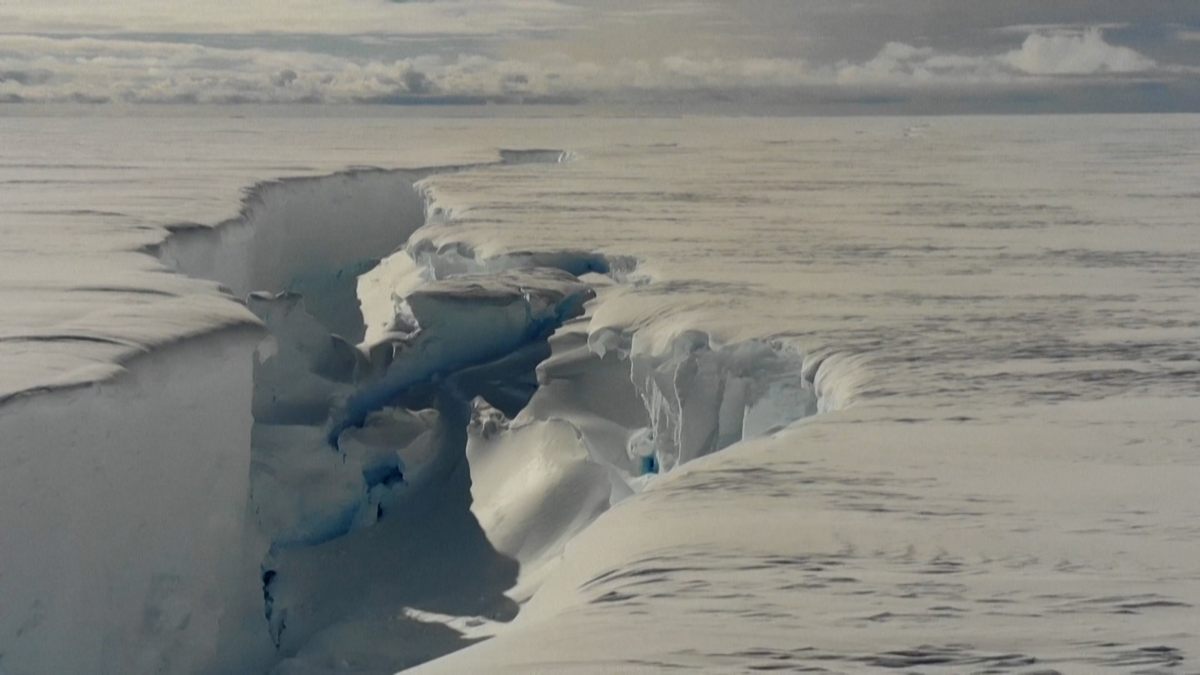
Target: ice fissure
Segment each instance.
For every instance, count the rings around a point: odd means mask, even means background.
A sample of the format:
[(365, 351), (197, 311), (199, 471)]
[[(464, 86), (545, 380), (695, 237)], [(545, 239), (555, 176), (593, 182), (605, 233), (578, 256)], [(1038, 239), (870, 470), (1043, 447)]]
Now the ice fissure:
[[(451, 216), (424, 195), (421, 181), (437, 171), (356, 170), (324, 178), (268, 183), (249, 192), (241, 217), (214, 228), (182, 227), (154, 252), (180, 272), (220, 281), (263, 322), (269, 335), (254, 349), (249, 459), (250, 559), (260, 561), (251, 574), (261, 591), (254, 602), (230, 611), (214, 672), (327, 673), (391, 673), (467, 646), (513, 616), (569, 539), (618, 501), (643, 489), (654, 476), (743, 440), (767, 434), (819, 410), (813, 363), (782, 343), (755, 340), (722, 345), (702, 330), (681, 331), (662, 350), (635, 329), (589, 328), (598, 274), (619, 285), (635, 280), (637, 260), (590, 251), (516, 251), (485, 258), (466, 242), (437, 243), (422, 235), (422, 226)], [(503, 151), (501, 164), (564, 161), (564, 152)], [(362, 278), (387, 273), (386, 295), (366, 298)]]

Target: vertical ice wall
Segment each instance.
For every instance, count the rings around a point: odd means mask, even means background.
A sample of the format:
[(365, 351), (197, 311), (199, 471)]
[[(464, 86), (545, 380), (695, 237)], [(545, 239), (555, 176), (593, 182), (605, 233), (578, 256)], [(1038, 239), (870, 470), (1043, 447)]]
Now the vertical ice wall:
[[(262, 617), (258, 568), (264, 546), (247, 531), (252, 417), (252, 355), (263, 335), (247, 312), (244, 328), (219, 331), (179, 344), (160, 346), (129, 361), (125, 375), (102, 384), (7, 402), (0, 411), (0, 666), (11, 675), (54, 673), (178, 673), (254, 671), (255, 656), (272, 652)], [(396, 248), (423, 222), (423, 201), (413, 188), (413, 176), (398, 172), (358, 171), (322, 179), (275, 182), (251, 189), (240, 217), (216, 227), (182, 227), (154, 251), (169, 267), (199, 277), (218, 280), (239, 296), (258, 288), (306, 291), (314, 300), (310, 309), (331, 330), (353, 336), (363, 329), (354, 288), (361, 267)]]
[[(291, 550), (318, 547), (374, 523), (394, 501), (393, 488), (402, 487), (400, 461), (429, 453), (459, 432), (433, 409), (419, 414), (395, 414), (349, 441), (343, 454), (324, 443), (331, 407), (387, 365), (356, 349), (365, 331), (356, 293), (357, 277), (402, 244), (424, 223), (424, 200), (413, 184), (430, 171), (355, 170), (313, 179), (290, 179), (259, 185), (249, 191), (240, 217), (214, 227), (183, 227), (155, 251), (166, 265), (193, 276), (217, 280), (248, 303), (267, 325), (269, 337), (254, 350), (250, 432), (247, 473), (251, 528), (255, 536), (246, 554), (253, 561), (241, 574), (254, 587), (245, 597), (254, 601), (235, 620), (244, 634), (230, 633), (223, 638), (224, 673), (253, 667), (261, 671), (297, 650), (316, 632), (354, 612), (353, 602), (366, 600), (353, 586), (326, 578), (321, 555), (291, 555)], [(338, 551), (342, 569), (357, 567), (359, 577), (381, 588), (390, 581), (347, 559), (381, 553), (360, 538), (322, 549)], [(411, 566), (412, 550), (400, 556), (375, 555), (376, 562), (387, 559), (402, 567)], [(410, 447), (403, 457), (370, 435), (382, 433), (389, 442)], [(455, 472), (452, 457), (442, 463), (444, 474)]]
[(191, 276), (220, 282), (240, 299), (255, 291), (299, 293), (307, 299), (307, 311), (332, 332), (355, 344), (363, 337), (363, 322), (356, 293), (358, 277), (400, 246), (425, 222), (424, 199), (413, 184), (431, 171), (355, 170), (318, 178), (289, 179), (261, 184), (249, 190), (240, 216), (217, 226), (176, 226), (176, 233), (154, 251), (167, 266)]
[(168, 346), (132, 361), (125, 374), (111, 382), (24, 398), (0, 408), (0, 663), (9, 674), (90, 673), (121, 675), (199, 672), (216, 654), (223, 625), (244, 593), (238, 581), (248, 486), (251, 376), (247, 359), (262, 333), (249, 325)]
[[(745, 341), (713, 348), (709, 334), (691, 329), (672, 339), (666, 352), (657, 354), (640, 346), (636, 333), (630, 341), (631, 379), (650, 416), (650, 426), (630, 446), (630, 455), (642, 458), (643, 469), (652, 472), (665, 471), (738, 442), (759, 437), (817, 412), (818, 396), (812, 382), (804, 376), (803, 356), (782, 346), (759, 341)], [(596, 333), (595, 349), (604, 352), (605, 335)]]

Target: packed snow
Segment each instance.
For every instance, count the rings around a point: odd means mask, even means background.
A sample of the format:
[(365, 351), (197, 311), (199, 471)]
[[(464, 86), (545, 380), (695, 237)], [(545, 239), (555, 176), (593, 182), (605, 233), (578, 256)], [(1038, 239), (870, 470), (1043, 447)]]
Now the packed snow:
[(905, 120), (371, 120), (351, 129), (343, 120), (6, 120), (0, 131), (0, 288), (10, 300), (0, 315), (0, 673), (235, 673), (642, 672), (1184, 672), (1200, 663), (1200, 502), (1196, 498), (1200, 364), (1200, 239), (1196, 238), (1197, 117), (1092, 117)]

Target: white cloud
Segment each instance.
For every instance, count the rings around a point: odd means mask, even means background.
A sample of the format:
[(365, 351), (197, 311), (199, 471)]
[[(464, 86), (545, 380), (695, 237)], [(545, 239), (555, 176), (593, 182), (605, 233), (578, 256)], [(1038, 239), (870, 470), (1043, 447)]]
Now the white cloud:
[(1029, 34), (1020, 48), (1001, 55), (969, 55), (941, 53), (931, 48), (920, 48), (902, 43), (889, 43), (871, 60), (859, 64), (841, 63), (837, 71), (838, 81), (845, 85), (867, 84), (900, 86), (933, 85), (957, 86), (1012, 83), (1058, 76), (1100, 76), (1116, 74), (1146, 73), (1159, 68), (1156, 62), (1132, 49), (1107, 43), (1099, 26), (1075, 31), (1053, 27)]
[(1100, 73), (1135, 73), (1148, 71), (1157, 67), (1155, 61), (1127, 47), (1112, 45), (1106, 42), (1101, 29), (1094, 27), (1080, 33), (1060, 32), (1047, 34), (1035, 33), (1028, 36), (1020, 49), (1009, 53), (1006, 57), (1007, 63), (1021, 72), (1033, 75), (1088, 75)]
[(1063, 75), (1105, 77), (1123, 73), (1150, 72), (1155, 62), (1127, 48), (1108, 44), (1098, 29), (1070, 34), (1057, 32), (1031, 34), (1019, 50), (991, 55), (954, 54), (895, 42), (886, 44), (874, 57), (863, 62), (820, 65), (797, 59), (732, 58), (679, 54), (657, 59), (625, 59), (606, 63), (550, 54), (521, 59), (468, 55), (446, 58), (430, 55), (404, 59), (355, 58), (303, 51), (221, 48), (191, 44), (91, 37), (70, 39), (0, 34), (0, 101), (251, 102), (316, 102), (335, 103), (435, 96), (525, 100), (541, 97), (592, 99), (669, 96), (682, 92), (714, 93), (753, 90), (801, 90), (806, 87), (881, 88), (982, 88), (1043, 82)]
[(778, 59), (703, 59), (680, 55), (656, 60), (624, 60), (604, 65), (554, 55), (525, 60), (468, 55), (447, 59), (432, 55), (400, 60), (360, 60), (324, 54), (255, 49), (225, 49), (189, 44), (90, 38), (56, 38), (0, 35), (0, 72), (9, 74), (0, 80), (0, 98), (53, 102), (103, 99), (132, 102), (181, 101), (214, 102), (240, 101), (263, 102), (345, 102), (403, 96), (471, 96), (494, 97), (580, 96), (620, 90), (685, 90), (712, 87), (785, 87), (802, 85), (815, 77), (803, 62)]
[(837, 70), (837, 81), (844, 85), (883, 85), (904, 86), (936, 84), (953, 84), (1010, 79), (997, 65), (994, 59), (989, 57), (976, 57), (939, 53), (931, 48), (920, 48), (905, 44), (892, 42), (885, 45), (875, 57), (861, 64), (841, 63)]
[(804, 61), (788, 59), (765, 59), (761, 58), (727, 59), (719, 58), (699, 59), (682, 56), (673, 56), (662, 59), (660, 67), (650, 69), (657, 77), (645, 85), (650, 87), (684, 89), (696, 87), (727, 86), (768, 87), (783, 87), (796, 86), (811, 80), (815, 75)]

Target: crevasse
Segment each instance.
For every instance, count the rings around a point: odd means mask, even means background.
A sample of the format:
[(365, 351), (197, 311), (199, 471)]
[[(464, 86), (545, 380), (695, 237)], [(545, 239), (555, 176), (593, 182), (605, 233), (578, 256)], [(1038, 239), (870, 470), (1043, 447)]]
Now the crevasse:
[[(529, 251), (480, 258), (467, 241), (436, 245), (419, 234), (425, 221), (449, 215), (425, 198), (417, 184), (433, 171), (351, 171), (328, 178), (270, 183), (250, 192), (241, 217), (212, 229), (184, 228), (155, 251), (166, 264), (186, 273), (217, 280), (246, 301), (270, 333), (255, 349), (249, 484), (250, 528), (248, 559), (261, 561), (251, 574), (262, 591), (256, 602), (232, 607), (213, 672), (269, 671), (274, 674), (327, 672), (390, 673), (469, 645), (512, 617), (569, 539), (613, 504), (643, 489), (654, 475), (817, 412), (816, 364), (779, 342), (716, 343), (700, 329), (679, 333), (659, 351), (635, 329), (589, 329), (594, 274), (625, 284), (636, 273), (636, 259), (587, 251)], [(359, 278), (396, 250), (389, 303), (364, 318)], [(501, 164), (564, 160), (560, 151), (504, 151)]]

